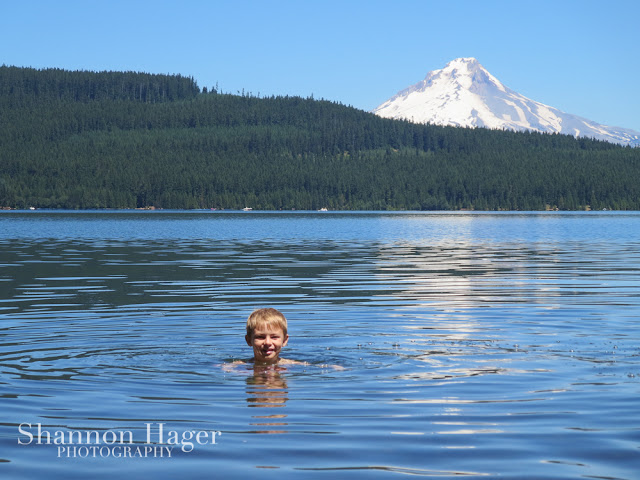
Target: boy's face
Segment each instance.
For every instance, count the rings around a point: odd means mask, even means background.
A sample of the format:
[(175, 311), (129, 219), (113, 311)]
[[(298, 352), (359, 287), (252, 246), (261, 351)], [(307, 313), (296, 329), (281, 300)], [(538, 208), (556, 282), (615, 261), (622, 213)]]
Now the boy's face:
[(245, 337), (248, 345), (253, 348), (255, 362), (264, 363), (274, 363), (278, 362), (281, 348), (287, 344), (289, 335), (285, 335), (282, 328), (270, 326), (266, 324), (262, 324), (257, 327), (252, 334)]

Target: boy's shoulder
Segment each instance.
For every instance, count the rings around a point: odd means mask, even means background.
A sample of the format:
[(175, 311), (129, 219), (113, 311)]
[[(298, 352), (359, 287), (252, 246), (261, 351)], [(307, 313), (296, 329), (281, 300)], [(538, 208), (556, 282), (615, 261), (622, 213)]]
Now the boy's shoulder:
[[(288, 359), (280, 358), (277, 363), (272, 364), (275, 365), (311, 365), (307, 362)], [(256, 364), (255, 360), (253, 358), (245, 360), (235, 360), (229, 363), (232, 365), (248, 364), (257, 365), (263, 365), (261, 364)], [(268, 363), (264, 365), (269, 365)]]
[[(245, 360), (236, 360), (222, 364), (222, 369), (227, 372), (240, 371), (237, 369), (245, 369), (247, 368), (252, 369), (263, 365), (261, 364), (256, 364), (253, 359), (249, 359)], [(275, 368), (290, 365), (297, 365), (310, 366), (312, 365), (321, 368), (330, 368), (336, 370), (345, 370), (345, 368), (339, 365), (321, 364), (317, 365), (302, 361), (281, 358), (278, 362), (279, 363), (271, 365)], [(267, 363), (263, 366), (269, 366)]]
[[(222, 369), (229, 372), (233, 371), (237, 371), (238, 368), (252, 368), (262, 366), (262, 364), (256, 364), (254, 359), (248, 359), (246, 360), (235, 360), (222, 364)], [(281, 358), (277, 363), (273, 364), (274, 367), (290, 365), (311, 365), (307, 362), (300, 361), (294, 360)], [(265, 364), (264, 366), (269, 366), (269, 364)]]

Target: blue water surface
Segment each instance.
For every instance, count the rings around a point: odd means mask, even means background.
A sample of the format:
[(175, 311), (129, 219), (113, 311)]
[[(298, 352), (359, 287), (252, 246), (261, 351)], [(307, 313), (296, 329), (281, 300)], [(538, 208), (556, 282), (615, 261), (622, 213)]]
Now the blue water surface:
[[(527, 213), (301, 212), (71, 212), (10, 212), (0, 213), (0, 476), (19, 479), (62, 478), (383, 478), (409, 475), (442, 478), (570, 479), (579, 478), (637, 479), (640, 471), (640, 212)], [(244, 340), (246, 318), (255, 307), (274, 306), (287, 315), (291, 338), (282, 355), (308, 364), (268, 370), (229, 363), (251, 354)], [(133, 442), (110, 442), (123, 432), (130, 432)], [(162, 446), (172, 447), (171, 456), (158, 454)], [(180, 442), (167, 441), (172, 431)]]

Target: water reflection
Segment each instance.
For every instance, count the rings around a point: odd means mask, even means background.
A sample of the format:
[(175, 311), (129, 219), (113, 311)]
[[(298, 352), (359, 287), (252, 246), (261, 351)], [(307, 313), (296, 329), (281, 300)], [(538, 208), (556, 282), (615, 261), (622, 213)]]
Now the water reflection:
[[(275, 366), (253, 365), (253, 374), (246, 378), (246, 383), (247, 403), (249, 407), (267, 408), (284, 407), (288, 399), (288, 389), (286, 380), (283, 374), (286, 368)], [(289, 425), (283, 420), (288, 416), (283, 413), (272, 413), (274, 414), (256, 415), (251, 415), (256, 421), (249, 424), (268, 428), (254, 431), (254, 433), (267, 434), (277, 434), (286, 433), (286, 430), (275, 428)]]

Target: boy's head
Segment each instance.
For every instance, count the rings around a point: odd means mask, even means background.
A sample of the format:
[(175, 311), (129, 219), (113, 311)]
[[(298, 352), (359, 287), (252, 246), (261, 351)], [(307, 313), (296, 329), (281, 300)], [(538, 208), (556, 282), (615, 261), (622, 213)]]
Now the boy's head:
[(287, 321), (283, 314), (274, 308), (263, 308), (254, 311), (248, 318), (246, 327), (247, 333), (245, 338), (248, 345), (253, 348), (254, 356), (254, 361), (261, 363), (278, 363), (281, 348), (286, 345), (288, 341), (287, 326)]

